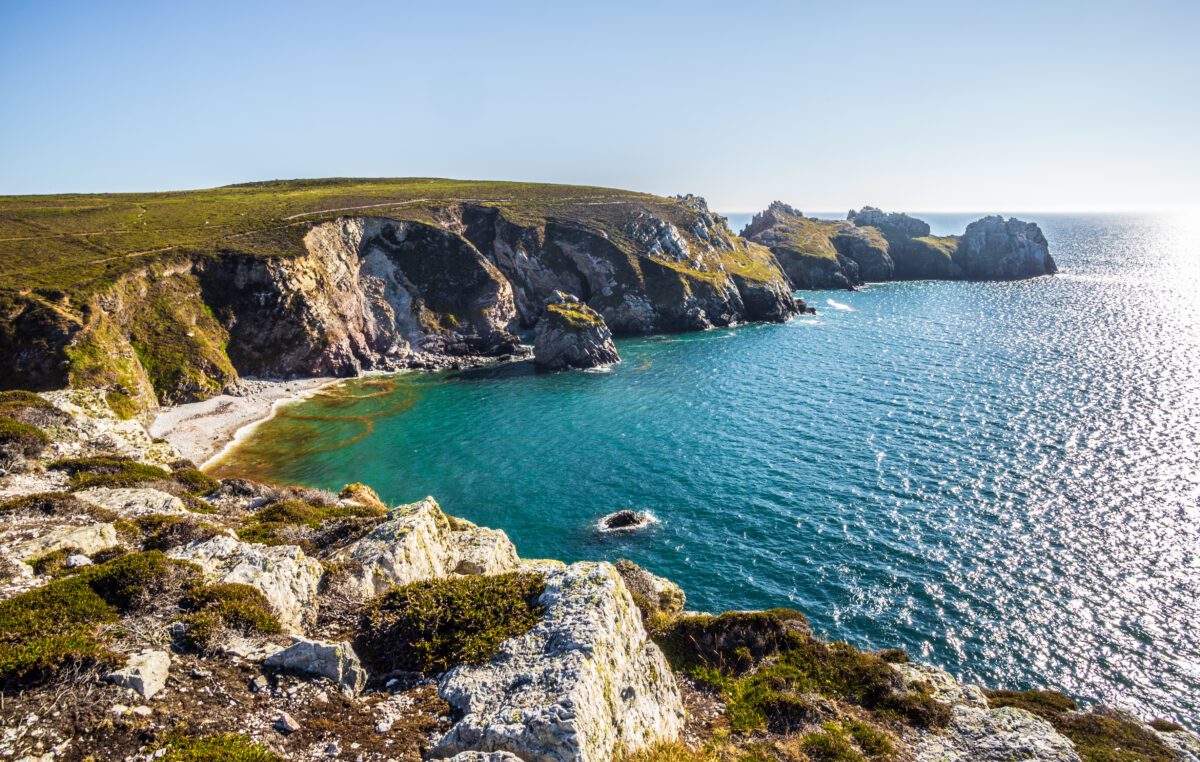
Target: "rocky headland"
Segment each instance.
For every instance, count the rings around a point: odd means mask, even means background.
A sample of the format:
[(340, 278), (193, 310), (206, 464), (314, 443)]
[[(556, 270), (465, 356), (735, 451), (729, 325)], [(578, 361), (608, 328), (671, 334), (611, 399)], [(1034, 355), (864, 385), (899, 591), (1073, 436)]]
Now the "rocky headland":
[(1041, 230), (1036, 224), (991, 215), (969, 224), (962, 236), (933, 236), (928, 223), (903, 213), (888, 213), (870, 206), (850, 211), (845, 221), (823, 220), (804, 216), (799, 210), (779, 201), (757, 214), (741, 233), (746, 239), (770, 248), (794, 289), (849, 288), (868, 282), (927, 279), (946, 280), (1012, 280), (1056, 273), (1057, 268)]
[(367, 485), (349, 484), (339, 493), (209, 478), (141, 425), (112, 412), (103, 389), (0, 393), (0, 412), (27, 436), (4, 435), (0, 503), (0, 758), (32, 760), (354, 759), (554, 761), (790, 760), (1200, 760), (1200, 738), (1168, 720), (1145, 721), (1126, 712), (1079, 705), (1056, 692), (994, 690), (963, 684), (935, 666), (915, 663), (901, 650), (871, 652), (816, 637), (798, 611), (689, 613), (681, 587), (627, 561), (574, 563), (523, 559), (504, 533), (446, 515), (433, 499), (389, 507)]

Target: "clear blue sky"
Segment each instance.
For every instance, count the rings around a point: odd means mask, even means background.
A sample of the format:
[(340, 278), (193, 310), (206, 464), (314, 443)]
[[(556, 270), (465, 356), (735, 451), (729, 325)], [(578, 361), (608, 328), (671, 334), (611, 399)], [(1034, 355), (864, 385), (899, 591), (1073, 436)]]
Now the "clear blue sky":
[(696, 192), (724, 211), (756, 210), (777, 197), (805, 209), (840, 209), (867, 204), (910, 210), (1200, 209), (1200, 2), (807, 3), (501, 2), (71, 2), (0, 0), (0, 193), (150, 190), (202, 187), (259, 179), (330, 176), (433, 176), (585, 183), (667, 193)]

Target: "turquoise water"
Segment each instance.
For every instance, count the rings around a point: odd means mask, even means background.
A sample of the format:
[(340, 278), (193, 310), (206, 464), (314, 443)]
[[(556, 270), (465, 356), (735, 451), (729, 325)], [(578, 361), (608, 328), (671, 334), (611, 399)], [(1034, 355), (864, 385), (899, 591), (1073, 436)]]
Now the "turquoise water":
[[(818, 631), (866, 647), (900, 646), (967, 679), (1016, 688), (1056, 686), (1079, 698), (1122, 705), (1145, 714), (1200, 724), (1200, 239), (1194, 226), (1158, 218), (1037, 216), (1063, 274), (1019, 283), (906, 283), (872, 286), (861, 291), (805, 293), (821, 313), (780, 324), (619, 341), (623, 363), (610, 372), (538, 374), (524, 364), (482, 371), (360, 380), (292, 408), (260, 429), (221, 470), (331, 488), (362, 479), (394, 503), (433, 494), (450, 513), (507, 530), (523, 556), (571, 560), (627, 557), (683, 584), (693, 608), (712, 610), (789, 605), (806, 611)], [(599, 516), (623, 507), (651, 511), (662, 523), (633, 535), (599, 535), (593, 528)], [(961, 230), (966, 218), (933, 217), (940, 231)]]

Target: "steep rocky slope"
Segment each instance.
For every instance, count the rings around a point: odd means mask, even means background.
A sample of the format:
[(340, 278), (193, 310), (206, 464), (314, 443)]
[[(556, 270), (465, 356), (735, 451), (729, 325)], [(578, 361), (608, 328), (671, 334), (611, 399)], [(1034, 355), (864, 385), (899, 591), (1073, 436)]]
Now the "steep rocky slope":
[[(743, 321), (784, 321), (798, 310), (771, 251), (734, 236), (698, 197), (665, 198), (599, 189), (481, 184), (453, 186), (461, 196), (432, 198), (445, 190), (395, 181), (364, 182), (354, 192), (385, 199), (379, 203), (346, 205), (367, 199), (321, 182), (227, 189), (223, 195), (170, 194), (177, 206), (193, 205), (221, 223), (224, 233), (199, 237), (192, 227), (157, 229), (157, 248), (131, 252), (125, 238), (149, 235), (136, 217), (114, 233), (57, 232), (85, 227), (93, 206), (120, 205), (113, 197), (90, 197), (92, 206), (55, 198), (1, 200), (0, 227), (30, 234), (0, 241), (5, 287), (0, 293), (0, 387), (48, 389), (70, 386), (106, 389), (114, 407), (125, 415), (236, 389), (240, 376), (352, 375), (363, 370), (429, 367), (521, 353), (518, 336), (533, 330), (554, 291), (574, 294), (618, 333), (695, 330)], [(152, 218), (168, 201), (149, 195), (137, 203)], [(62, 204), (54, 233), (35, 222)]]
[(206, 478), (133, 421), (117, 418), (100, 390), (66, 390), (41, 395), (2, 393), (4, 414), (38, 423), (42, 446), (4, 461), (0, 493), (0, 758), (48, 760), (298, 759), (607, 762), (817, 762), (995, 760), (1196, 762), (1200, 738), (1169, 721), (1151, 722), (1102, 707), (1084, 709), (1053, 691), (985, 691), (895, 650), (871, 652), (817, 638), (800, 612), (785, 609), (712, 615), (689, 612), (680, 587), (630, 563), (522, 560), (505, 534), (446, 515), (432, 498), (390, 509), (364, 484), (349, 485), (338, 494)]
[(776, 201), (768, 209), (756, 215), (741, 233), (748, 240), (767, 246), (774, 253), (794, 289), (849, 288), (864, 282), (927, 279), (962, 280), (1009, 280), (1056, 273), (1057, 269), (1044, 236), (1036, 224), (992, 216), (970, 223), (962, 236), (932, 236), (928, 223), (902, 213), (886, 213), (872, 206), (850, 211), (845, 222), (807, 218), (799, 210)]

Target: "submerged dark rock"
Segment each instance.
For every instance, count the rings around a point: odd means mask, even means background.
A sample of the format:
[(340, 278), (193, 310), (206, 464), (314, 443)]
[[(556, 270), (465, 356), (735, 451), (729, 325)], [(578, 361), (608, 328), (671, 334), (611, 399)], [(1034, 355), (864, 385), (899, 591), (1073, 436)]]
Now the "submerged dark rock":
[(603, 531), (626, 530), (637, 529), (652, 523), (650, 516), (645, 513), (639, 513), (629, 509), (625, 509), (607, 515), (601, 519), (599, 526)]

